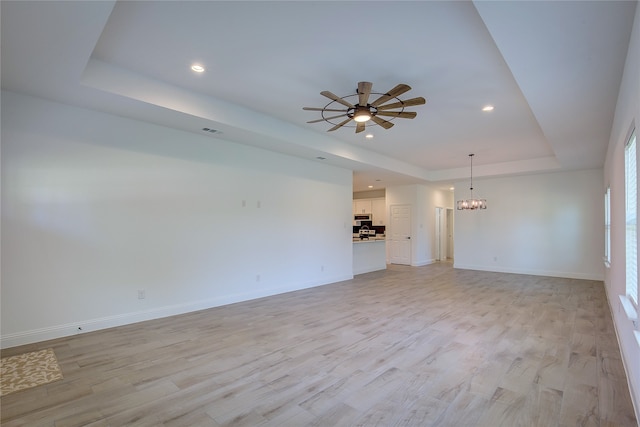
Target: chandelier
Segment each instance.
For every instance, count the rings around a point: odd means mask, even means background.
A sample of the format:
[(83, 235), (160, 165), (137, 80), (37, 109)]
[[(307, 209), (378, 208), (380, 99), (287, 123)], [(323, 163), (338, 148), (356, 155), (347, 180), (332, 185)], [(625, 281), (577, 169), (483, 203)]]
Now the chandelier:
[(471, 166), (470, 181), (470, 186), (471, 198), (464, 200), (457, 200), (457, 210), (467, 210), (486, 209), (487, 207), (486, 199), (477, 199), (473, 198), (473, 162), (472, 162), (474, 154), (469, 154)]

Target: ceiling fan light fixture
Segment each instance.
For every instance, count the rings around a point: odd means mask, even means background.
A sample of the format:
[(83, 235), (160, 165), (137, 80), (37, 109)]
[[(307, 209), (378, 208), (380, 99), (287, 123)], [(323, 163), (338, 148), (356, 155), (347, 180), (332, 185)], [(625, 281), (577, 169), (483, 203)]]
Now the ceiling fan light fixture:
[(372, 116), (369, 110), (364, 108), (360, 108), (356, 110), (356, 111), (353, 118), (355, 122), (365, 122), (370, 120)]
[[(405, 100), (400, 100), (399, 96), (412, 88), (405, 84), (399, 84), (385, 93), (372, 92), (372, 83), (360, 81), (355, 94), (339, 97), (328, 90), (319, 93), (332, 101), (322, 107), (303, 107), (303, 110), (314, 111), (320, 111), (322, 118), (306, 122), (315, 123), (324, 121), (333, 125), (327, 132), (335, 131), (347, 125), (351, 122), (355, 122), (355, 126), (351, 125), (347, 127), (355, 127), (355, 134), (363, 132), (367, 126), (379, 125), (385, 129), (389, 129), (395, 125), (391, 121), (398, 118), (407, 119), (416, 118), (417, 112), (404, 111), (406, 107), (426, 104), (426, 100), (422, 96)], [(372, 102), (368, 102), (371, 94), (380, 95)], [(357, 103), (348, 101), (352, 97), (357, 97)], [(338, 123), (333, 120), (345, 118)], [(336, 115), (330, 114), (324, 115), (328, 113), (343, 113)], [(388, 119), (384, 119), (380, 116), (389, 117)], [(371, 120), (373, 123), (365, 124)]]

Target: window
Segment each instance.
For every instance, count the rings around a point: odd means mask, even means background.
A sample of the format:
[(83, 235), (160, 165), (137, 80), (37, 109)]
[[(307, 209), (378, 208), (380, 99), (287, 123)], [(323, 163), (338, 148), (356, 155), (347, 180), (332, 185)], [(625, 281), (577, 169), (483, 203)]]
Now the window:
[(605, 210), (605, 249), (604, 261), (606, 266), (609, 267), (611, 260), (610, 250), (611, 234), (611, 227), (610, 204), (610, 187), (607, 187), (604, 204)]
[(637, 194), (637, 165), (636, 142), (635, 130), (633, 131), (625, 148), (625, 217), (626, 227), (625, 236), (626, 270), (626, 293), (630, 300), (637, 306), (638, 302), (637, 257), (637, 210), (638, 205)]

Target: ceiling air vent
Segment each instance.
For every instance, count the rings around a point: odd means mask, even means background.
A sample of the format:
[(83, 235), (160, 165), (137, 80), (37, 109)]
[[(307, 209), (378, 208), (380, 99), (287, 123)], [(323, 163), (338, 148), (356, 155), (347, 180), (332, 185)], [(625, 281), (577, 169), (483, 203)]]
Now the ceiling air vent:
[(202, 131), (214, 134), (218, 134), (222, 132), (218, 130), (205, 127), (206, 128), (202, 128)]

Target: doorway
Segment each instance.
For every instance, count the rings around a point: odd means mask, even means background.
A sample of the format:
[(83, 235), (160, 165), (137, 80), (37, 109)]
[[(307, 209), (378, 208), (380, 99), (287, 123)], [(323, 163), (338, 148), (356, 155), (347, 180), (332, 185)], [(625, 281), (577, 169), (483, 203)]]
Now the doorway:
[(435, 261), (445, 261), (453, 259), (453, 209), (439, 207), (435, 207)]
[(453, 239), (454, 233), (454, 212), (452, 208), (446, 208), (446, 225), (447, 245), (446, 256), (447, 260), (452, 261), (454, 256), (454, 237)]
[(390, 221), (391, 229), (389, 244), (389, 262), (393, 264), (411, 265), (411, 205), (393, 205), (390, 207), (391, 219)]

